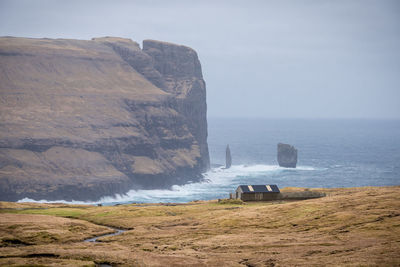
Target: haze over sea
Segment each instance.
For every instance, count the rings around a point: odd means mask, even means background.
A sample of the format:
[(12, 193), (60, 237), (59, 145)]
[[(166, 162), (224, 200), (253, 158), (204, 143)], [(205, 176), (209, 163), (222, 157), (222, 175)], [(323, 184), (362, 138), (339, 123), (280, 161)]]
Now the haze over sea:
[[(208, 122), (209, 137), (208, 141), (212, 166), (211, 170), (205, 174), (206, 181), (201, 183), (193, 183), (181, 186), (175, 186), (170, 190), (131, 190), (124, 196), (106, 197), (95, 203), (102, 203), (106, 205), (121, 203), (132, 203), (185, 202), (195, 200), (205, 200), (229, 197), (228, 193), (234, 191), (239, 184), (276, 184), (281, 188), (289, 186), (319, 188), (400, 185), (400, 120), (334, 119), (242, 119), (210, 118)], [(279, 168), (276, 158), (276, 147), (279, 142), (293, 144), (298, 150), (298, 167), (294, 169)], [(232, 151), (233, 165), (231, 169), (225, 169), (216, 165), (225, 163), (225, 148), (228, 143)], [(21, 201), (32, 201), (27, 198)]]

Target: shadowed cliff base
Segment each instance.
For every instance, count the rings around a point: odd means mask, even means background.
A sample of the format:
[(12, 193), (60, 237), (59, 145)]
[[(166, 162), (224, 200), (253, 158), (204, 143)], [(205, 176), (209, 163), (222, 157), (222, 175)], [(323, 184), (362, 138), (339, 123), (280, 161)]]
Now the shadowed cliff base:
[(209, 157), (207, 141), (206, 91), (199, 60), (195, 51), (188, 47), (152, 40), (144, 40), (143, 49), (135, 42), (128, 39), (107, 37), (94, 39), (90, 41), (58, 39), (37, 39), (2, 37), (0, 41), (0, 99), (1, 103), (0, 152), (0, 200), (15, 200), (27, 197), (35, 199), (96, 200), (102, 196), (126, 192), (130, 189), (168, 188), (173, 185), (202, 180), (201, 173), (209, 169)]

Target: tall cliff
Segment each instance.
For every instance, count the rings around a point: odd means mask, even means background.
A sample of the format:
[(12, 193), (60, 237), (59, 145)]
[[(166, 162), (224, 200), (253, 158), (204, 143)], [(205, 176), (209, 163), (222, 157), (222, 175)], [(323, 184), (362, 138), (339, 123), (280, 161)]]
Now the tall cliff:
[(201, 179), (201, 173), (209, 168), (209, 157), (207, 141), (206, 92), (200, 64), (196, 52), (188, 47), (152, 40), (143, 41), (143, 49), (135, 42), (128, 39), (104, 37), (91, 40), (37, 39), (2, 37), (0, 43), (0, 200), (15, 200), (27, 197), (36, 199), (95, 200), (105, 195), (125, 192), (132, 188), (166, 188), (174, 184), (180, 184)]

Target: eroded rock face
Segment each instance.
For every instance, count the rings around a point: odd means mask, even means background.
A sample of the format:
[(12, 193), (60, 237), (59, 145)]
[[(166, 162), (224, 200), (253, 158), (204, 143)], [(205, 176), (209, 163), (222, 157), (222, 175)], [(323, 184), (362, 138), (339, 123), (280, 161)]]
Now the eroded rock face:
[(210, 165), (207, 141), (207, 122), (205, 109), (207, 111), (206, 98), (206, 87), (203, 79), (201, 67), (197, 54), (193, 49), (183, 46), (172, 45), (169, 43), (151, 40), (143, 40), (143, 51), (152, 57), (155, 69), (164, 77), (164, 91), (173, 94), (176, 98), (178, 111), (185, 117), (190, 131), (198, 142), (200, 150), (201, 160), (201, 165), (203, 170), (208, 170)]
[(26, 197), (37, 199), (60, 200), (98, 200), (101, 196), (125, 192), (132, 188), (166, 188), (174, 184), (182, 184), (190, 180), (201, 180), (201, 173), (209, 168), (209, 159), (207, 139), (205, 84), (202, 78), (200, 63), (194, 50), (183, 46), (155, 41), (145, 41), (143, 51), (133, 40), (118, 38), (97, 38), (90, 41), (14, 38), (0, 38), (0, 99), (1, 103), (0, 134), (0, 200), (16, 200)]
[(288, 144), (279, 143), (277, 146), (277, 157), (279, 165), (279, 166), (289, 168), (296, 168), (297, 162), (297, 149), (296, 149), (292, 146)]

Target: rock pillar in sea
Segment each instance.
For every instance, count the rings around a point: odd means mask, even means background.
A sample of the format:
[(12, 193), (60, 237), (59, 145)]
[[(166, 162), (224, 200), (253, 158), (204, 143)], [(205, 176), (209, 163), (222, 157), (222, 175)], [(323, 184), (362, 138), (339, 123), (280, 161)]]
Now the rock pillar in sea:
[(277, 148), (277, 157), (279, 165), (279, 166), (289, 168), (296, 168), (297, 162), (297, 150), (295, 147), (288, 144), (278, 143)]
[(232, 163), (231, 152), (230, 153), (229, 143), (226, 148), (226, 168), (230, 168)]

